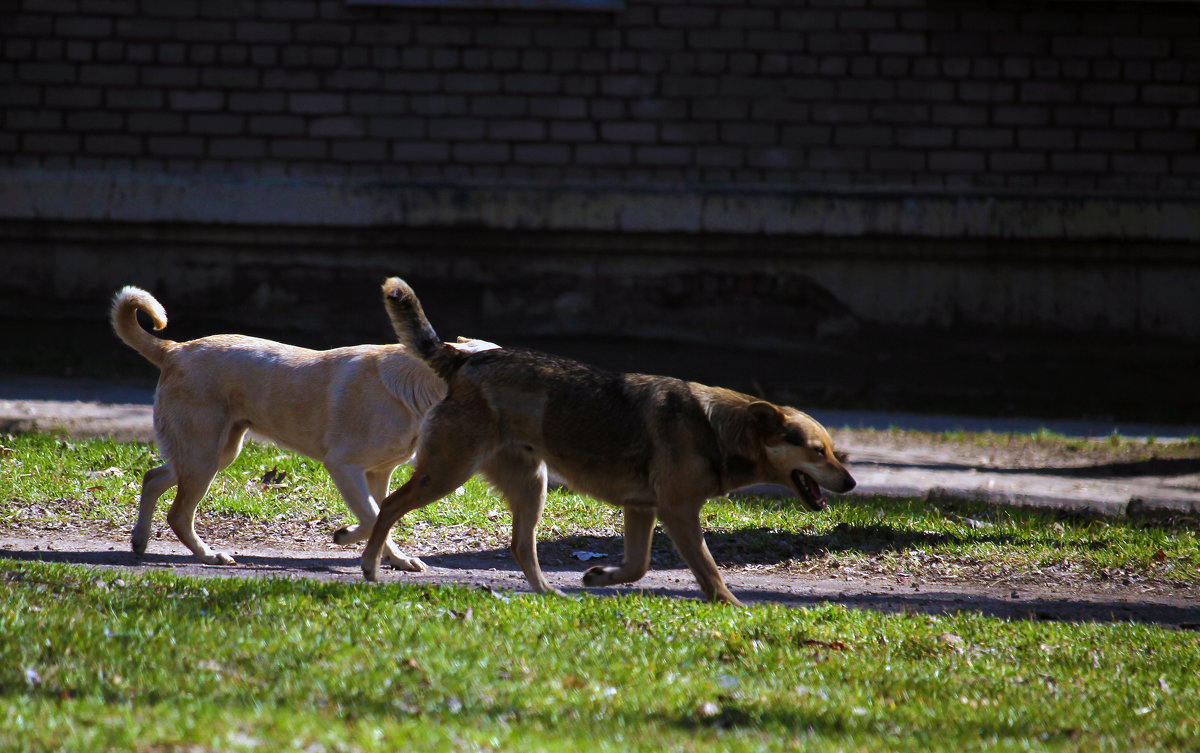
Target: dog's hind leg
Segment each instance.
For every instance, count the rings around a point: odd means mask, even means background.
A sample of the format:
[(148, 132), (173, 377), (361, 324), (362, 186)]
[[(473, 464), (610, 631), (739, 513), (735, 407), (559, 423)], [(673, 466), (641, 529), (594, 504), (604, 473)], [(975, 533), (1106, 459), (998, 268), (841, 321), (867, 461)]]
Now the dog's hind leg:
[(199, 438), (214, 437), (220, 440), (219, 446), (208, 445), (204, 442), (173, 443), (165, 451), (175, 472), (178, 488), (167, 514), (168, 523), (181, 542), (191, 550), (204, 564), (223, 565), (237, 564), (230, 554), (212, 550), (195, 532), (194, 521), (196, 508), (205, 495), (215, 475), (234, 461), (239, 455), (248, 426), (245, 422), (221, 425), (217, 417), (210, 417), (205, 422), (194, 417), (187, 432), (177, 432), (173, 435)]
[[(144, 475), (139, 504), (139, 513), (131, 538), (132, 550), (139, 556), (145, 553), (152, 530), (154, 512), (160, 497), (178, 482), (173, 463), (169, 461), (152, 469)], [(240, 453), (243, 439), (248, 427), (242, 425), (233, 425), (227, 434), (225, 443), (218, 453), (218, 472), (232, 463)], [(169, 439), (165, 443), (168, 447), (171, 443)]]
[(624, 560), (619, 567), (603, 566), (595, 566), (586, 571), (583, 576), (583, 585), (590, 587), (605, 586), (636, 581), (645, 575), (650, 565), (651, 542), (656, 518), (653, 509), (631, 506), (626, 506), (624, 514)]
[[(330, 475), (350, 510), (359, 521), (357, 526), (339, 528), (333, 535), (334, 543), (341, 545), (350, 545), (368, 538), (375, 523), (378, 512), (376, 500), (386, 496), (388, 483), (393, 469), (364, 471), (357, 467), (340, 465), (327, 460), (325, 464)], [(397, 569), (414, 572), (425, 571), (427, 567), (417, 558), (409, 557), (398, 550), (389, 532), (384, 547), (384, 557), (388, 563)]]
[[(367, 487), (370, 493), (372, 516), (371, 524), (362, 534), (363, 539), (368, 537), (377, 515), (377, 502), (387, 497), (389, 489), (390, 479), (396, 468), (377, 468), (366, 472)], [(418, 558), (409, 556), (399, 550), (389, 532), (388, 538), (385, 545), (384, 557), (389, 564), (396, 569), (413, 572), (421, 572), (427, 569), (426, 565)]]
[(207, 491), (216, 472), (216, 467), (210, 467), (202, 469), (191, 468), (186, 475), (180, 474), (177, 493), (167, 514), (167, 521), (181, 542), (191, 550), (204, 564), (215, 565), (227, 565), (236, 564), (232, 556), (227, 553), (212, 550), (196, 533), (194, 527), (194, 519), (196, 508)]
[(403, 515), (440, 499), (456, 489), (471, 477), (476, 467), (474, 457), (455, 457), (452, 463), (448, 463), (445, 454), (432, 454), (439, 460), (429, 463), (437, 468), (426, 472), (419, 461), (407, 482), (381, 502), (379, 514), (372, 529), (362, 556), (362, 569), (366, 580), (375, 582), (378, 578), (378, 567), (383, 549), (393, 526)]
[(143, 479), (138, 518), (132, 533), (131, 543), (133, 552), (139, 556), (145, 553), (151, 533), (155, 508), (161, 495), (177, 483), (174, 472), (170, 462), (147, 471)]
[(660, 504), (658, 508), (659, 518), (664, 524), (677, 550), (691, 569), (707, 599), (737, 606), (742, 605), (727, 588), (705, 542), (700, 522), (700, 511), (704, 500), (699, 503), (677, 501), (673, 504)]
[(445, 401), (435, 406), (426, 416), (416, 461), (409, 480), (380, 503), (380, 508), (362, 557), (362, 567), (365, 580), (377, 581), (380, 557), (392, 527), (405, 514), (440, 499), (455, 490), (469, 479), (483, 460), (493, 452), (490, 443), (497, 433), (495, 424), (474, 412)]
[(512, 529), (511, 552), (523, 571), (534, 593), (546, 593), (563, 594), (547, 582), (541, 569), (536, 550), (536, 528), (544, 507), (546, 494), (547, 472), (545, 464), (526, 450), (509, 448), (495, 454), (482, 468), (484, 474), (500, 493), (505, 497), (513, 517)]

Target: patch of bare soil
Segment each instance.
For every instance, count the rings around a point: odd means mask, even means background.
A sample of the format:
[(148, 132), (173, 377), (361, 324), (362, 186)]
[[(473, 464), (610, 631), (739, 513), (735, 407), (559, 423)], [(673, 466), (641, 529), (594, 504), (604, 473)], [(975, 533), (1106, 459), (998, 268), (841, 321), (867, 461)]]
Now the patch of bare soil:
[(864, 453), (938, 460), (971, 467), (984, 471), (991, 469), (1036, 470), (1069, 476), (1130, 477), (1200, 473), (1200, 446), (1194, 442), (1090, 441), (1055, 438), (1041, 439), (1024, 435), (980, 434), (967, 441), (958, 441), (950, 435), (847, 429), (838, 429), (832, 432), (839, 447), (845, 446), (861, 450), (851, 454), (850, 461), (861, 460)]
[[(798, 557), (741, 548), (734, 534), (708, 533), (709, 543), (731, 590), (747, 604), (773, 602), (797, 608), (829, 603), (889, 613), (942, 614), (969, 612), (1017, 620), (1140, 622), (1186, 629), (1200, 629), (1200, 587), (1118, 573), (1083, 574), (1050, 568), (1034, 572), (1007, 572), (960, 566), (935, 557), (926, 562), (914, 558), (899, 568), (876, 566), (870, 558), (849, 567), (830, 557)], [(134, 557), (129, 548), (129, 527), (83, 522), (54, 527), (15, 524), (0, 529), (0, 557), (12, 560), (62, 562), (133, 573), (164, 571), (199, 577), (274, 577), (361, 582), (360, 547), (340, 547), (330, 543), (331, 526), (322, 521), (279, 521), (261, 524), (204, 515), (198, 528), (212, 546), (233, 553), (237, 566), (203, 566), (161, 525), (144, 557)], [(422, 559), (429, 569), (421, 574), (383, 570), (384, 581), (420, 584), (455, 584), (529, 594), (527, 583), (502, 540), (467, 530), (417, 527), (399, 545)], [(656, 535), (651, 571), (633, 587), (584, 590), (579, 579), (591, 564), (616, 563), (621, 557), (621, 540), (614, 531), (598, 531), (539, 542), (539, 554), (549, 582), (570, 594), (603, 595), (640, 592), (670, 597), (698, 598), (698, 587), (663, 535)]]

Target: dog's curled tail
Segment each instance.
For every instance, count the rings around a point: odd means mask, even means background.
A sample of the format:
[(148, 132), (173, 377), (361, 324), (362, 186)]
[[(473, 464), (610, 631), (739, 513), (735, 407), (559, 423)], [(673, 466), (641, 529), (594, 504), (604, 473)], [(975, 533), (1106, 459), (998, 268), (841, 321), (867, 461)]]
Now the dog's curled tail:
[(400, 342), (428, 365), (441, 379), (446, 380), (467, 356), (442, 341), (429, 322), (415, 293), (405, 281), (397, 277), (386, 279), (383, 285), (385, 307), (394, 330)]
[(110, 314), (112, 326), (117, 335), (128, 345), (156, 366), (161, 367), (165, 360), (166, 354), (173, 344), (173, 341), (157, 338), (142, 328), (137, 319), (137, 311), (144, 311), (150, 318), (155, 330), (161, 330), (167, 325), (167, 318), (165, 309), (153, 296), (144, 290), (133, 286), (126, 286), (115, 295)]

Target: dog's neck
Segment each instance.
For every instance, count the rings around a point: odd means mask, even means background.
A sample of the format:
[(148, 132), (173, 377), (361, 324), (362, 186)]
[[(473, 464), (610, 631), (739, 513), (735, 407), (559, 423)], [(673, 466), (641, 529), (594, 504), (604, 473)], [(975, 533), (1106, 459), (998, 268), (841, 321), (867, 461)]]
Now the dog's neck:
[(754, 484), (760, 481), (758, 471), (758, 464), (749, 458), (741, 455), (727, 455), (723, 456), (722, 493)]
[[(704, 387), (697, 396), (703, 406), (710, 425), (714, 432), (721, 457), (721, 493), (760, 482), (760, 461), (745, 452), (754, 446), (753, 428), (747, 418), (745, 407), (753, 399), (738, 393), (718, 388)], [(726, 399), (713, 399), (718, 389)], [(735, 396), (735, 400), (729, 400), (728, 396)]]

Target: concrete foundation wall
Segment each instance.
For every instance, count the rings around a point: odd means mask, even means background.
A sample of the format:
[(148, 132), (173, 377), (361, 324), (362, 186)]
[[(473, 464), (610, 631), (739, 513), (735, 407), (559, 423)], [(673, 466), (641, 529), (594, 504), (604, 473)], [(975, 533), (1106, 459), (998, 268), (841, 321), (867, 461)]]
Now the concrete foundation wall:
[(836, 341), (850, 331), (933, 330), (1200, 340), (1200, 4), (903, 0), (642, 0), (436, 3), (383, 6), (333, 0), (249, 0), (149, 3), (132, 0), (23, 0), (9, 4), (0, 36), (0, 314), (101, 320), (111, 291), (128, 282), (146, 285), (184, 312), (239, 331), (258, 326), (327, 342), (389, 337), (374, 300), (380, 276), (399, 273), (415, 278), (464, 331), (503, 321), (501, 331), (737, 341), (761, 345)]
[[(1200, 212), (1191, 200), (1140, 201), (1105, 198), (964, 197), (939, 194), (712, 192), (683, 195), (656, 191), (426, 187), (368, 182), (203, 178), (139, 178), (10, 171), (0, 177), (0, 200), (15, 217), (1, 226), (8, 251), (0, 263), (0, 288), (9, 309), (39, 296), (68, 301), (102, 298), (131, 281), (173, 294), (187, 307), (260, 307), (253, 321), (283, 327), (330, 296), (371, 294), (382, 275), (401, 274), (460, 291), (454, 307), (509, 322), (502, 331), (702, 339), (720, 322), (764, 345), (863, 326), (1010, 329), (1034, 332), (1142, 335), (1200, 342), (1200, 257), (1192, 240), (1200, 233)], [(334, 280), (349, 287), (342, 294), (332, 290)]]

